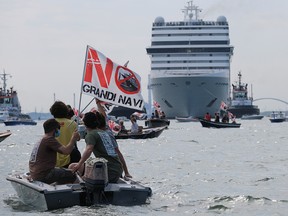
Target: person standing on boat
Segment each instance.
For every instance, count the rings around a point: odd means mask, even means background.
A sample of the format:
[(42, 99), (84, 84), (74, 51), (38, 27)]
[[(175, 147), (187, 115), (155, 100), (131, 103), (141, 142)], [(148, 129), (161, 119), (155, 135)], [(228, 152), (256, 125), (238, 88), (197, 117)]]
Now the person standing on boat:
[(65, 146), (59, 143), (56, 139), (61, 133), (60, 130), (60, 124), (54, 119), (47, 119), (43, 125), (45, 134), (43, 138), (37, 143), (35, 145), (32, 151), (29, 162), (29, 168), (31, 180), (41, 181), (45, 183), (50, 184), (56, 182), (60, 184), (71, 183), (75, 182), (76, 176), (71, 170), (60, 168), (55, 167), (56, 163), (57, 153), (68, 155), (71, 153), (77, 140), (80, 140), (80, 134), (76, 131), (74, 131), (68, 144)]
[(218, 122), (216, 123), (220, 122), (220, 120), (219, 113), (216, 112), (215, 114), (215, 118), (214, 122)]
[[(70, 119), (68, 114), (69, 110), (66, 104), (61, 101), (56, 101), (50, 108), (50, 112), (56, 120), (60, 125), (60, 135), (57, 139), (62, 145), (67, 146), (71, 138), (73, 133), (77, 128), (77, 123), (74, 121)], [(80, 160), (81, 154), (78, 149), (76, 144), (75, 142), (75, 146), (71, 154), (72, 155), (66, 155), (59, 153), (57, 155), (57, 159), (56, 166), (59, 167), (63, 167), (67, 168), (71, 162), (77, 162)]]
[(83, 121), (85, 125), (87, 130), (87, 134), (85, 137), (86, 147), (79, 162), (77, 163), (73, 163), (68, 167), (74, 172), (78, 171), (82, 176), (85, 166), (85, 162), (91, 155), (93, 151), (94, 157), (103, 158), (108, 161), (107, 166), (108, 164), (108, 181), (111, 183), (116, 183), (121, 176), (123, 171), (122, 166), (111, 137), (106, 130), (98, 129), (103, 127), (101, 126), (106, 125), (105, 119), (99, 112), (93, 113), (94, 112), (89, 112), (84, 115)]

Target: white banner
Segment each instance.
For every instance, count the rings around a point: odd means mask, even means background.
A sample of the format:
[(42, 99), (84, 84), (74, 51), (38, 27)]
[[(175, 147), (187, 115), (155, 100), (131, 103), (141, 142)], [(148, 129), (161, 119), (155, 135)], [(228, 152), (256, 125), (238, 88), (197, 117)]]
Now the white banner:
[(120, 106), (142, 110), (144, 106), (144, 102), (143, 98), (141, 94), (141, 80), (140, 76), (126, 67), (125, 66), (121, 66), (113, 62), (108, 58), (98, 51), (93, 48), (88, 46), (87, 51), (85, 63), (85, 67), (83, 79), (82, 89), (82, 93), (89, 95), (98, 99), (105, 102)]

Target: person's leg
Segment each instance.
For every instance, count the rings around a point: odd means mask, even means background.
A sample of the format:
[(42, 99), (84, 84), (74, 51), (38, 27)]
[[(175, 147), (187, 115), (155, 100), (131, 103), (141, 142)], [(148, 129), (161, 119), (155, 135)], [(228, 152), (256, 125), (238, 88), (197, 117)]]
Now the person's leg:
[(50, 172), (45, 178), (43, 181), (44, 182), (50, 184), (54, 182), (57, 182), (59, 184), (74, 183), (76, 179), (76, 175), (70, 170), (62, 168), (55, 168), (50, 171)]

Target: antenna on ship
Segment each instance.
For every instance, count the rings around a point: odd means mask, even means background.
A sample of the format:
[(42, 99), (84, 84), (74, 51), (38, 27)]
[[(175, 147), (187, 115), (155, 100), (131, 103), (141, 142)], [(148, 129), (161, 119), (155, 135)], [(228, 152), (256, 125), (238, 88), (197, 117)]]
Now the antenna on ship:
[(3, 79), (3, 92), (6, 93), (6, 84), (7, 86), (6, 82), (7, 80), (6, 76), (9, 75), (10, 75), (11, 78), (11, 75), (10, 74), (6, 74), (5, 72), (5, 68), (3, 71), (3, 74), (0, 74), (1, 76), (2, 81)]
[[(198, 8), (200, 7), (193, 5), (193, 1), (189, 1), (188, 3), (187, 1), (187, 6), (184, 6), (184, 10), (183, 8), (182, 11), (184, 14), (184, 21), (191, 21), (193, 20), (197, 21), (198, 20), (199, 12), (203, 12), (201, 11), (203, 10)], [(195, 18), (193, 17), (195, 14)]]

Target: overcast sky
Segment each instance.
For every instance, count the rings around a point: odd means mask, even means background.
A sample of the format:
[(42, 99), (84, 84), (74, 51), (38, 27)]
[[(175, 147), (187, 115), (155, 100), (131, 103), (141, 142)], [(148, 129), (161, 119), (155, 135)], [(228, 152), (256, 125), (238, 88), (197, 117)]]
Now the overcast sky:
[[(75, 102), (78, 107), (86, 47), (90, 45), (120, 65), (129, 60), (129, 68), (139, 74), (142, 79), (142, 93), (147, 102), (147, 76), (150, 70), (150, 58), (146, 53), (146, 49), (151, 43), (151, 26), (157, 16), (162, 16), (167, 21), (181, 21), (184, 17), (181, 11), (186, 4), (187, 0), (77, 0), (0, 0), (0, 70), (12, 75), (8, 82), (8, 86), (12, 86), (18, 91), (23, 113), (36, 111), (48, 112), (55, 98), (73, 106), (75, 97)], [(231, 82), (236, 81), (238, 71), (242, 70), (243, 82), (253, 85), (253, 99), (270, 97), (288, 101), (287, 87), (288, 69), (287, 65), (288, 57), (288, 1), (282, 0), (194, 0), (195, 4), (203, 10), (199, 17), (205, 20), (214, 21), (221, 15), (226, 16), (230, 27), (230, 41), (234, 48), (234, 54), (231, 65)], [(287, 110), (288, 106), (280, 102), (271, 100), (263, 100), (254, 103), (260, 106), (261, 111), (270, 110)], [(84, 107), (87, 100), (91, 99), (83, 98)]]

